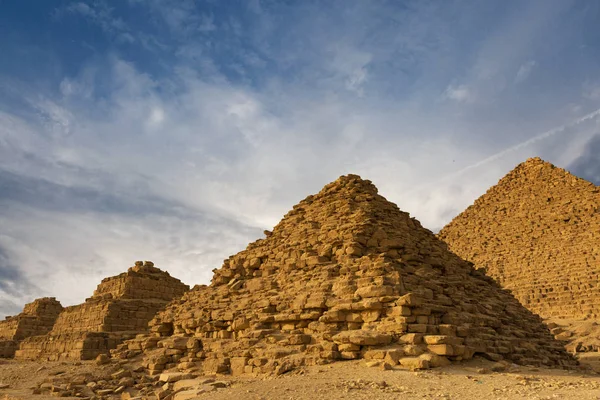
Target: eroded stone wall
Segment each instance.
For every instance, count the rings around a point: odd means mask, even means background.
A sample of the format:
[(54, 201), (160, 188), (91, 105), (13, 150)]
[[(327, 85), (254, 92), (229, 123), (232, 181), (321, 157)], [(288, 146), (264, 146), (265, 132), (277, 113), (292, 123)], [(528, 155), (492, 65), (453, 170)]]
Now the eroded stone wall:
[(12, 357), (19, 341), (32, 336), (45, 334), (51, 330), (59, 314), (63, 308), (59, 302), (54, 298), (41, 298), (25, 305), (23, 312), (15, 316), (11, 316), (0, 322), (0, 357)]
[(19, 322), (19, 318), (15, 316), (9, 316), (4, 320), (0, 322), (0, 340), (4, 339), (5, 340), (11, 340), (15, 337), (17, 330)]
[(143, 262), (139, 261), (125, 273), (105, 279), (99, 285), (93, 296), (81, 304), (65, 308), (58, 317), (52, 329), (47, 335), (32, 337), (22, 343), (16, 353), (17, 359), (40, 358), (52, 360), (61, 359), (90, 359), (101, 353), (106, 353), (124, 340), (147, 330), (149, 321), (171, 300), (182, 296), (190, 287), (157, 268), (149, 261)]
[(156, 268), (152, 262), (147, 261), (145, 262), (137, 262), (135, 266), (131, 268), (125, 273), (112, 277), (104, 279), (95, 291), (93, 297), (98, 298), (110, 295), (114, 298), (129, 299), (145, 299), (169, 301), (182, 295), (185, 290), (182, 290), (182, 285), (179, 280), (171, 277), (168, 272)]
[(125, 339), (132, 336), (113, 335), (102, 332), (75, 332), (71, 333), (64, 333), (50, 336), (51, 340), (46, 336), (38, 336), (32, 337), (20, 343), (19, 348), (16, 352), (16, 359), (39, 359), (51, 361), (72, 360), (86, 360), (93, 359), (100, 354), (106, 354), (109, 350), (114, 348)]

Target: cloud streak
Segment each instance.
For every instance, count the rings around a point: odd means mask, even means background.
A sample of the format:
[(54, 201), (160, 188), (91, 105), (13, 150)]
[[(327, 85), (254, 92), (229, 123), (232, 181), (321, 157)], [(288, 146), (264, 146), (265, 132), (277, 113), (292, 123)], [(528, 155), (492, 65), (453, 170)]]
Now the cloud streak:
[(478, 169), (507, 155), (534, 144), (566, 131), (567, 129), (591, 120), (594, 120), (600, 116), (600, 109), (598, 109), (581, 117), (570, 123), (556, 127), (528, 139), (524, 141), (494, 154), (473, 164), (467, 166), (443, 178), (444, 180), (455, 178), (471, 170)]

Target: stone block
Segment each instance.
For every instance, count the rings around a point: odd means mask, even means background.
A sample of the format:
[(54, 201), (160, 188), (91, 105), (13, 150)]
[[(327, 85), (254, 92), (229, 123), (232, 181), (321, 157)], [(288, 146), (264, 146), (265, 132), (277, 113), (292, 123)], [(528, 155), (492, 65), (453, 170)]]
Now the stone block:
[(432, 353), (435, 354), (445, 356), (452, 356), (457, 355), (454, 350), (454, 346), (447, 344), (435, 344), (433, 345), (427, 345), (427, 350)]
[(350, 343), (358, 345), (385, 345), (391, 343), (393, 336), (371, 331), (357, 330), (351, 330), (349, 331), (345, 331), (333, 336), (333, 341), (339, 344)]
[(404, 367), (408, 368), (411, 370), (415, 370), (426, 369), (430, 368), (430, 365), (428, 361), (424, 359), (417, 357), (404, 357), (399, 359), (399, 364)]

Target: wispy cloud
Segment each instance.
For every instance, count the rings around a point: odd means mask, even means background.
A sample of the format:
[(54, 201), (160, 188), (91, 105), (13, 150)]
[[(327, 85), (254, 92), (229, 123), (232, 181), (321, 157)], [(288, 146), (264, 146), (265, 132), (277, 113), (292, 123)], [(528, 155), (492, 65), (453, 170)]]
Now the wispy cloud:
[(518, 83), (525, 81), (530, 75), (535, 67), (536, 66), (536, 62), (532, 60), (530, 60), (520, 66), (518, 70), (515, 78), (515, 82)]
[(469, 88), (465, 85), (459, 85), (455, 86), (451, 85), (445, 89), (444, 96), (448, 99), (463, 103), (469, 103), (475, 101), (475, 96)]
[(111, 35), (118, 41), (124, 43), (134, 43), (136, 40), (124, 20), (114, 15), (113, 10), (105, 1), (95, 1), (93, 2), (73, 2), (61, 8), (56, 9), (54, 13), (55, 18), (59, 19), (68, 15), (78, 15), (100, 26), (103, 31)]
[(583, 85), (583, 96), (587, 99), (595, 101), (600, 100), (600, 82), (594, 82), (586, 81)]
[[(551, 129), (545, 132), (536, 135), (522, 142), (500, 151), (494, 154), (458, 170), (449, 175), (447, 175), (440, 179), (437, 183), (445, 181), (454, 181), (462, 175), (472, 170), (476, 170), (481, 168), (512, 153), (515, 153), (522, 149), (526, 148), (557, 135), (568, 131), (568, 128), (576, 127), (577, 125), (585, 123), (589, 121), (598, 121), (600, 117), (600, 109), (596, 110), (577, 119), (569, 123)], [(435, 182), (428, 184), (432, 186), (436, 183)]]

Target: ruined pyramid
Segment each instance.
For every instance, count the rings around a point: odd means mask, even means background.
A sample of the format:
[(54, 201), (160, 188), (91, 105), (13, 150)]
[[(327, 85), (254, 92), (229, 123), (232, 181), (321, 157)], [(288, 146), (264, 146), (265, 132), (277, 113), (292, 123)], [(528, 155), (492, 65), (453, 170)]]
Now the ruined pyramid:
[(62, 305), (54, 298), (47, 297), (34, 300), (34, 301), (25, 305), (22, 313), (15, 316), (9, 316), (0, 322), (0, 357), (9, 358), (13, 357), (20, 341), (28, 337), (38, 335), (43, 335), (51, 330), (59, 314), (63, 309)]
[(128, 341), (112, 352), (114, 357), (131, 358), (142, 353), (146, 354), (145, 364), (150, 374), (177, 367), (181, 370), (199, 367), (206, 373), (282, 373), (299, 366), (348, 359), (373, 359), (414, 368), (425, 368), (470, 358), (477, 354), (496, 360), (506, 359), (521, 364), (568, 366), (575, 362), (553, 338), (538, 316), (521, 306), (515, 298), (470, 264), (447, 250), (446, 245), (407, 214), (378, 194), (374, 184), (355, 175), (348, 175), (328, 184), (317, 195), (309, 196), (294, 207), (273, 230), (224, 262), (222, 268), (215, 270), (211, 286), (197, 286), (178, 300), (172, 302), (150, 322), (151, 334)]
[(451, 250), (461, 257), (474, 263), (477, 268), (483, 268), (504, 287), (510, 290), (520, 302), (532, 311), (545, 317), (582, 318), (600, 318), (600, 285), (598, 281), (600, 269), (600, 188), (538, 158), (532, 158), (520, 164), (439, 232), (439, 237), (446, 242)]
[(17, 359), (77, 360), (82, 359), (92, 359), (102, 353), (106, 354), (124, 340), (146, 331), (149, 320), (171, 300), (181, 297), (190, 287), (154, 266), (152, 262), (144, 262), (138, 261), (134, 267), (119, 275), (103, 279), (92, 296), (82, 304), (66, 307), (58, 316), (51, 331), (44, 335), (29, 337), (21, 343), (15, 355)]

